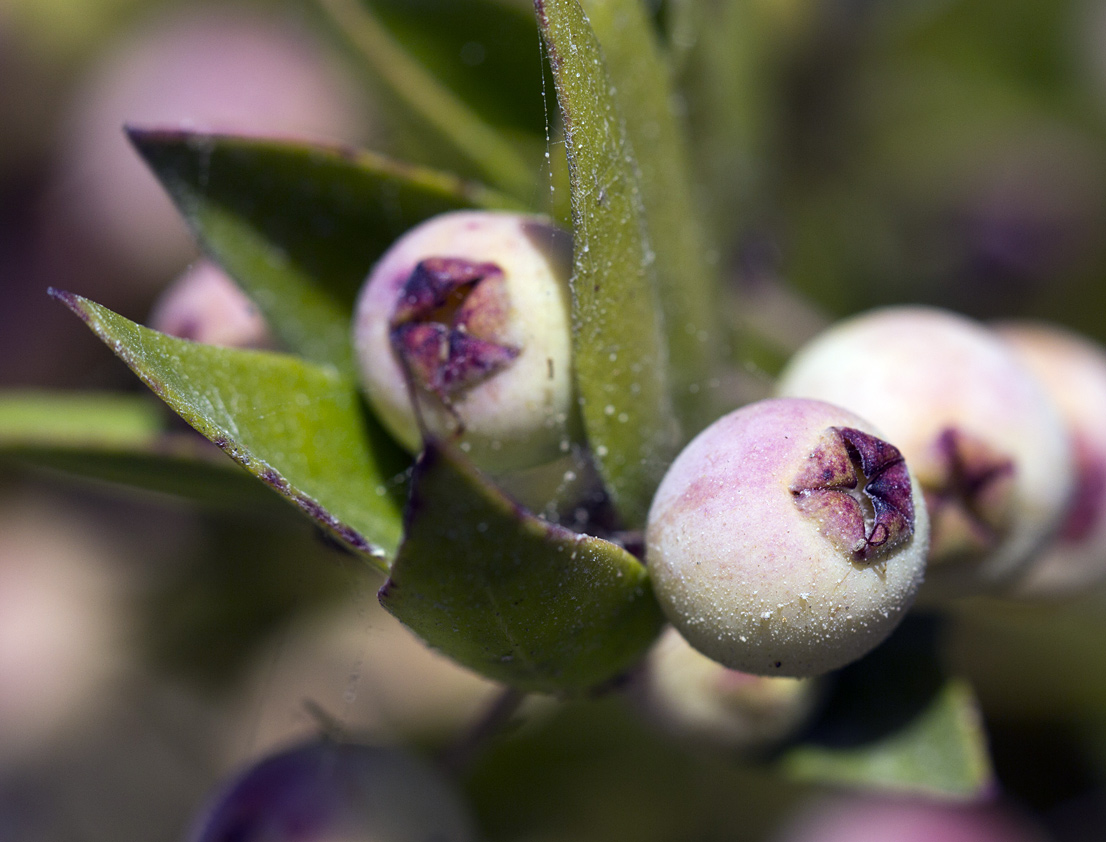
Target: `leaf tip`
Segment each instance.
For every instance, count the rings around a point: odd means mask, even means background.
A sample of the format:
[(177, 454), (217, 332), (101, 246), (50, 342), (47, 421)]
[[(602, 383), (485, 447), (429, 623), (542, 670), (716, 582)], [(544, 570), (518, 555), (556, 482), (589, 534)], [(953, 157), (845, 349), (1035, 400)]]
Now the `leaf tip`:
[(89, 322), (89, 314), (85, 305), (86, 299), (74, 293), (53, 287), (50, 287), (46, 290), (48, 295), (64, 304), (84, 321)]

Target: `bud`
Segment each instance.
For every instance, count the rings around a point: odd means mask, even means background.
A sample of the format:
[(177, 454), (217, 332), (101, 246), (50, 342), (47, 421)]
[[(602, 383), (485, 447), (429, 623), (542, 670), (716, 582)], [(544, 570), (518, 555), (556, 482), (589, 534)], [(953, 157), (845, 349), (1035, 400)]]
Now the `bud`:
[(924, 491), (932, 529), (927, 591), (949, 595), (1000, 590), (1019, 572), (1059, 523), (1072, 485), (1069, 442), (1060, 416), (1035, 378), (991, 331), (965, 318), (930, 308), (902, 307), (875, 311), (840, 323), (809, 343), (789, 362), (778, 383), (779, 394), (833, 401), (867, 418), (884, 430), (902, 451)]
[(455, 441), (481, 467), (493, 473), (525, 469), (549, 462), (570, 451), (575, 416), (571, 363), (571, 325), (568, 281), (571, 273), (571, 237), (540, 217), (476, 211), (444, 214), (422, 223), (398, 240), (374, 267), (357, 302), (353, 338), (366, 393), (383, 424), (411, 452), (421, 449), (422, 428), (434, 436)]
[(674, 461), (654, 497), (646, 530), (647, 560), (658, 598), (668, 618), (693, 647), (729, 668), (760, 675), (808, 677), (839, 668), (867, 653), (889, 635), (909, 607), (922, 578), (928, 541), (928, 522), (919, 490), (896, 447), (886, 443), (868, 422), (839, 407), (813, 400), (780, 399), (757, 402), (727, 415), (700, 433)]

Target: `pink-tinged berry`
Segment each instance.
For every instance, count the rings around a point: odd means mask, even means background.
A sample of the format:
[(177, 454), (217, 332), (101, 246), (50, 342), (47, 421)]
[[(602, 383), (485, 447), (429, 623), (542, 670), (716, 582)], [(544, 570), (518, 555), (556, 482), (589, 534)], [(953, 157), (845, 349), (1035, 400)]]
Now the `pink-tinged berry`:
[(127, 141), (123, 126), (353, 142), (364, 140), (366, 119), (356, 86), (309, 30), (272, 13), (272, 7), (190, 3), (185, 11), (165, 11), (165, 6), (115, 43), (79, 89), (62, 128), (60, 172), (50, 198), (51, 210), (66, 226), (97, 246), (121, 273), (161, 279), (178, 268), (195, 252), (194, 240), (163, 188)]
[(573, 409), (569, 277), (571, 273), (571, 237), (542, 218), (517, 214), (470, 211), (445, 214), (422, 223), (398, 240), (374, 267), (358, 300), (354, 324), (354, 342), (366, 393), (382, 422), (403, 445), (414, 452), (421, 448), (423, 429), (436, 437), (455, 441), (480, 467), (492, 472), (519, 470), (550, 462), (571, 450)]
[(824, 673), (859, 659), (889, 635), (909, 607), (924, 573), (929, 526), (919, 489), (897, 449), (885, 441), (872, 425), (847, 410), (815, 400), (776, 399), (757, 402), (727, 415), (698, 435), (679, 455), (660, 484), (650, 510), (646, 534), (647, 560), (658, 598), (668, 618), (694, 648), (729, 668), (759, 675), (802, 677)]
[(1021, 595), (1056, 597), (1075, 594), (1106, 579), (1106, 350), (1092, 341), (1051, 325), (1022, 323), (1010, 323), (997, 326), (998, 333), (1038, 378), (1058, 408), (1068, 429), (1074, 453), (1075, 486), (1060, 528), (1051, 542), (1026, 570), (1015, 589)]
[(445, 782), (430, 768), (404, 752), (394, 749), (316, 740), (302, 744), (266, 758), (250, 768), (217, 793), (189, 835), (190, 842), (350, 842), (360, 840), (468, 842), (476, 837), (466, 810)]
[(837, 402), (874, 422), (901, 450), (924, 490), (932, 531), (926, 593), (949, 595), (1000, 590), (1016, 576), (1059, 524), (1073, 483), (1068, 436), (1059, 414), (1036, 379), (993, 332), (971, 320), (933, 308), (903, 307), (879, 310), (842, 322), (813, 340), (796, 354), (779, 378), (778, 393)]
[(264, 318), (254, 304), (219, 266), (209, 261), (202, 260), (197, 262), (171, 284), (154, 305), (148, 321), (150, 327), (167, 334), (203, 343), (228, 347), (263, 348), (272, 346), (273, 341)]
[(668, 627), (649, 654), (643, 676), (640, 702), (645, 714), (662, 729), (676, 737), (689, 739), (705, 747), (741, 751), (764, 749), (793, 735), (804, 725), (819, 699), (819, 680), (759, 676), (730, 669), (707, 657), (690, 646), (674, 628)]
[(828, 799), (810, 804), (776, 837), (775, 842), (1044, 842), (1047, 838), (1024, 817), (1002, 805), (990, 803), (965, 804), (916, 799), (890, 798), (865, 795)]

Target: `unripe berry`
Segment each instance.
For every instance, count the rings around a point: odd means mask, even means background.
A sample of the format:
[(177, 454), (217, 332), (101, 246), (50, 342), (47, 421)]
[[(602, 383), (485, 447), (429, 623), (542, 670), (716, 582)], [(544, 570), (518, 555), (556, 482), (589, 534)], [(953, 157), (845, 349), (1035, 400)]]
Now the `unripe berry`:
[(374, 842), (378, 840), (421, 842), (432, 838), (444, 842), (468, 842), (476, 837), (470, 819), (455, 795), (433, 770), (399, 750), (314, 740), (268, 757), (239, 776), (218, 793), (188, 838), (193, 842)]
[(868, 422), (846, 410), (817, 400), (776, 399), (757, 402), (727, 415), (699, 434), (675, 460), (659, 487), (650, 509), (646, 534), (647, 559), (657, 596), (669, 620), (696, 649), (730, 668), (760, 675), (810, 676), (836, 669), (864, 655), (890, 634), (912, 602), (924, 571), (929, 526), (919, 491), (897, 449), (883, 440)]
[(258, 309), (221, 267), (207, 260), (197, 262), (171, 284), (154, 305), (147, 323), (154, 329), (170, 335), (203, 343), (228, 347), (263, 348), (274, 344), (266, 322)]
[(1068, 428), (1074, 454), (1075, 488), (1060, 529), (1045, 550), (1027, 569), (1015, 588), (1018, 593), (1028, 596), (1069, 596), (1106, 579), (1106, 408), (1106, 350), (1089, 340), (1052, 326), (1024, 323), (998, 325), (999, 335), (1037, 376), (1058, 408)]
[(775, 842), (1043, 842), (1047, 838), (1024, 818), (1000, 804), (988, 803), (945, 803), (935, 800), (878, 797), (865, 795), (844, 797), (817, 802), (807, 807), (776, 838)]
[(677, 737), (689, 739), (706, 747), (742, 751), (766, 748), (794, 734), (805, 722), (817, 702), (819, 684), (818, 680), (758, 676), (730, 669), (705, 656), (690, 646), (674, 628), (668, 627), (649, 654), (643, 675), (642, 690), (638, 697), (645, 714), (661, 728)]
[(382, 422), (403, 445), (414, 452), (421, 448), (420, 424), (437, 437), (455, 440), (477, 465), (491, 472), (523, 469), (548, 462), (569, 451), (574, 408), (571, 366), (569, 278), (571, 271), (571, 237), (542, 218), (516, 214), (470, 211), (445, 214), (422, 223), (399, 239), (374, 267), (357, 302), (353, 337), (366, 394)]
[(780, 376), (778, 393), (836, 402), (871, 420), (897, 444), (924, 489), (932, 530), (926, 592), (948, 595), (998, 590), (1010, 581), (1057, 526), (1070, 492), (1072, 473), (1068, 438), (1059, 414), (1038, 382), (994, 333), (967, 318), (921, 306), (880, 309), (835, 325), (798, 352)]

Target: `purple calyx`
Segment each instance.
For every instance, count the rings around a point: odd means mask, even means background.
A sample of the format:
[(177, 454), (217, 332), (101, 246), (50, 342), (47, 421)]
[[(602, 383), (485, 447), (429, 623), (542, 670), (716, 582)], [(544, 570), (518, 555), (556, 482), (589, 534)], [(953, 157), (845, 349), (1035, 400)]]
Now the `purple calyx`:
[(476, 385), (511, 364), (522, 350), (501, 340), (511, 310), (502, 270), (494, 263), (478, 263), (458, 258), (434, 257), (419, 262), (406, 281), (390, 321), (390, 342), (408, 374), (416, 383), (448, 404), (448, 399)]
[(914, 532), (915, 516), (910, 476), (900, 451), (892, 445), (857, 429), (845, 427), (829, 427), (789, 488), (800, 511), (818, 522), (823, 535), (858, 562), (873, 562), (908, 539)]
[(992, 447), (977, 436), (954, 427), (947, 427), (939, 433), (930, 449), (932, 466), (920, 477), (931, 519), (931, 556), (937, 560), (989, 550), (1001, 539), (1009, 523), (1016, 476), (1016, 465), (1010, 457)]

